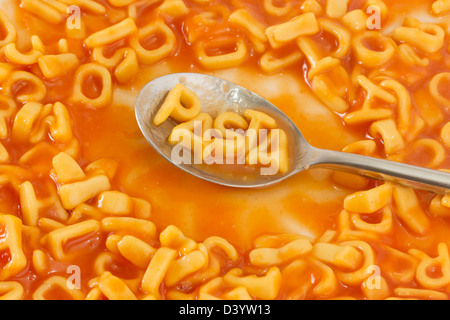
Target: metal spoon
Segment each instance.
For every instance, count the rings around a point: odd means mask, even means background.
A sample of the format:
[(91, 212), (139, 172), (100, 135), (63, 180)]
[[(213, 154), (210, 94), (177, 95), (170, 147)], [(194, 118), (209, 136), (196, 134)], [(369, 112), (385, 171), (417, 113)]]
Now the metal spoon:
[(230, 174), (223, 165), (223, 170), (208, 170), (205, 165), (185, 164), (174, 164), (181, 169), (199, 178), (221, 185), (240, 188), (258, 188), (273, 185), (307, 169), (319, 167), (351, 173), (379, 180), (392, 181), (402, 185), (441, 194), (450, 193), (450, 174), (438, 171), (380, 159), (335, 151), (318, 149), (308, 144), (296, 125), (282, 112), (270, 102), (249, 90), (228, 81), (207, 75), (192, 73), (181, 73), (164, 76), (156, 79), (147, 84), (142, 90), (137, 100), (135, 112), (140, 129), (147, 140), (164, 158), (173, 163), (171, 157), (173, 145), (168, 144), (167, 139), (176, 123), (168, 120), (159, 126), (155, 126), (152, 120), (170, 90), (177, 84), (182, 84), (196, 93), (202, 101), (202, 111), (214, 117), (223, 112), (233, 111), (242, 113), (246, 108), (261, 111), (275, 118), (279, 126), (285, 130), (290, 140), (290, 151), (291, 160), (290, 171), (283, 175), (266, 176), (258, 175), (250, 177)]

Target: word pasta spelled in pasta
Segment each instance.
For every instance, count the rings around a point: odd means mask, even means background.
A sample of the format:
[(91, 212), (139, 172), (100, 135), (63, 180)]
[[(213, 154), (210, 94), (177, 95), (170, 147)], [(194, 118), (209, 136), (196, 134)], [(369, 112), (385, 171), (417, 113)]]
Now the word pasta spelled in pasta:
[[(224, 112), (214, 119), (208, 113), (201, 113), (201, 103), (199, 97), (185, 86), (178, 83), (169, 93), (153, 120), (154, 125), (159, 125), (169, 118), (181, 123), (174, 127), (168, 139), (169, 143), (173, 144), (172, 160), (178, 164), (203, 164), (252, 165), (267, 166), (261, 168), (261, 175), (274, 175), (278, 173), (286, 173), (289, 169), (289, 162), (288, 139), (286, 133), (277, 127), (276, 121), (265, 113), (254, 110), (245, 110), (242, 116), (234, 112)], [(180, 156), (181, 149), (193, 154), (194, 160), (189, 156)]]

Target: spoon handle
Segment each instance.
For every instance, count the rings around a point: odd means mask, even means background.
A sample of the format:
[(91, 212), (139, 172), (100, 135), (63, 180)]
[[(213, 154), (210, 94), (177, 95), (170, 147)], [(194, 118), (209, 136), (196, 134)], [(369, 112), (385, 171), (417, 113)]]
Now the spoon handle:
[(366, 177), (378, 180), (392, 181), (405, 186), (432, 192), (439, 194), (446, 194), (450, 193), (450, 174), (443, 172), (386, 160), (342, 152), (318, 149), (314, 148), (316, 152), (316, 156), (310, 167), (321, 167), (334, 170), (357, 174)]

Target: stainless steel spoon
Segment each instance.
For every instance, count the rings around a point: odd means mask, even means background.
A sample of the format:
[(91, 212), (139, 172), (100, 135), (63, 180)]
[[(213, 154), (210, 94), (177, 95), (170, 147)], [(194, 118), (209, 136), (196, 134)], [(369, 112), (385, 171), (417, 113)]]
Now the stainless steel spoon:
[(140, 129), (147, 140), (164, 158), (173, 163), (171, 156), (173, 146), (166, 141), (176, 123), (168, 120), (159, 126), (155, 126), (152, 120), (170, 90), (177, 84), (182, 84), (196, 93), (202, 101), (202, 111), (214, 117), (223, 112), (232, 111), (241, 113), (246, 109), (252, 109), (264, 112), (276, 119), (279, 126), (285, 130), (290, 140), (290, 152), (291, 160), (290, 171), (283, 175), (266, 176), (256, 175), (251, 177), (232, 174), (223, 165), (223, 170), (207, 170), (206, 165), (184, 164), (174, 164), (181, 169), (199, 178), (221, 185), (240, 188), (257, 188), (270, 186), (280, 182), (298, 173), (311, 168), (321, 167), (355, 174), (379, 180), (392, 181), (402, 185), (441, 194), (450, 193), (450, 174), (435, 170), (369, 157), (335, 151), (318, 149), (308, 144), (296, 125), (282, 112), (270, 102), (249, 90), (228, 81), (207, 75), (192, 73), (181, 73), (164, 76), (156, 79), (147, 84), (142, 90), (137, 100), (135, 112)]

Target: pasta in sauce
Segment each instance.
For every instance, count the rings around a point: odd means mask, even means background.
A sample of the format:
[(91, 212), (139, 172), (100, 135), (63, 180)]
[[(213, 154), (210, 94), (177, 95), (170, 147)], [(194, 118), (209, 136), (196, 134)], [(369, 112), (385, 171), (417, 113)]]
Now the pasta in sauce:
[(222, 112), (213, 120), (209, 114), (201, 112), (201, 102), (198, 96), (184, 85), (178, 84), (168, 93), (153, 119), (153, 124), (159, 126), (170, 118), (177, 122), (167, 140), (173, 146), (172, 153), (172, 161), (176, 160), (173, 154), (179, 152), (186, 152), (187, 156), (186, 162), (190, 164), (222, 165), (218, 170), (225, 170), (223, 165), (229, 165), (233, 167), (240, 167), (242, 171), (239, 178), (243, 179), (252, 175), (242, 175), (246, 172), (261, 170), (255, 174), (267, 175), (286, 174), (289, 170), (289, 143), (286, 132), (279, 128), (275, 119), (263, 112), (250, 109), (245, 110), (242, 116), (235, 112)]
[[(450, 276), (449, 235), (450, 195), (436, 195), (343, 173), (314, 169), (268, 190), (233, 190), (199, 181), (164, 162), (146, 143), (137, 127), (132, 106), (140, 89), (154, 77), (174, 72), (203, 72), (222, 76), (258, 91), (285, 111), (302, 130), (313, 145), (449, 171), (450, 167), (450, 92), (450, 54), (448, 24), (450, 1), (332, 0), (246, 0), (19, 0), (0, 14), (0, 299), (449, 299)], [(424, 22), (412, 13), (398, 21), (411, 7), (439, 18), (436, 23)], [(200, 115), (196, 99), (188, 95), (195, 115), (170, 114), (182, 123)], [(228, 113), (216, 120), (218, 129), (226, 129), (224, 121), (240, 121)], [(373, 28), (377, 19), (381, 26), (393, 25), (392, 31)]]

